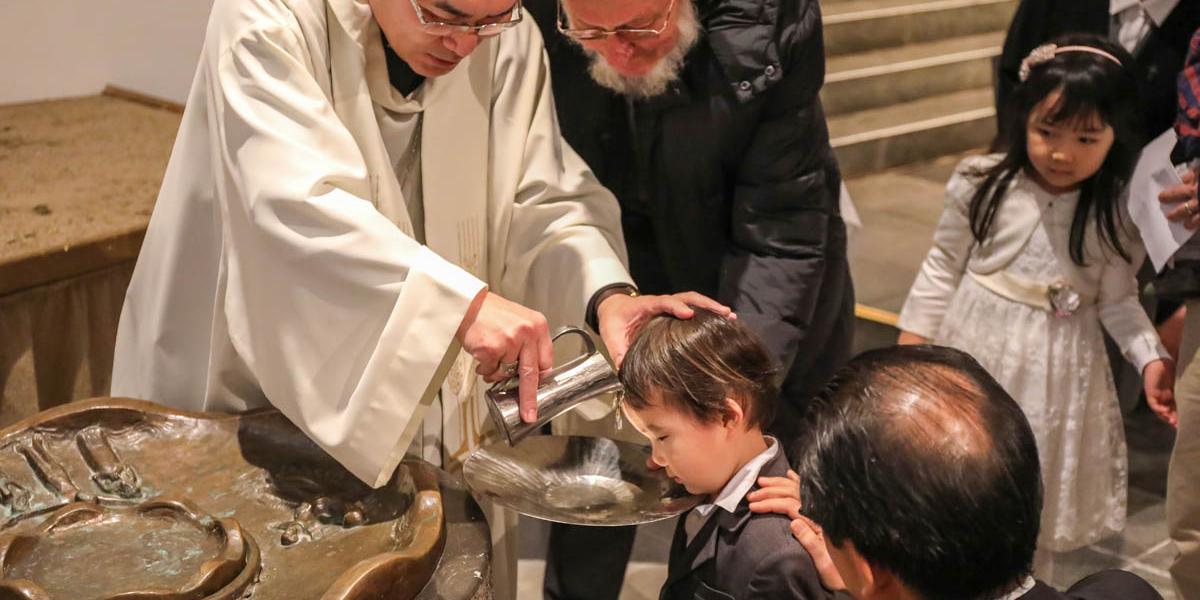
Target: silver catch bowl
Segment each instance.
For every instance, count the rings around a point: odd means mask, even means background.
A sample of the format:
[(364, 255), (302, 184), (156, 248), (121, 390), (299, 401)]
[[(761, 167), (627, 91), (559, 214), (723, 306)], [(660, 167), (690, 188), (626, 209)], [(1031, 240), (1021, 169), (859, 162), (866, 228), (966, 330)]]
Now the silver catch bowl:
[(571, 436), (531, 436), (514, 446), (501, 442), (477, 449), (466, 461), (464, 467), (465, 481), (474, 493), (525, 515), (549, 521), (571, 524), (597, 526), (637, 525), (674, 517), (699, 504), (702, 497), (692, 495), (667, 477), (664, 470), (647, 469), (648, 447), (602, 438)]

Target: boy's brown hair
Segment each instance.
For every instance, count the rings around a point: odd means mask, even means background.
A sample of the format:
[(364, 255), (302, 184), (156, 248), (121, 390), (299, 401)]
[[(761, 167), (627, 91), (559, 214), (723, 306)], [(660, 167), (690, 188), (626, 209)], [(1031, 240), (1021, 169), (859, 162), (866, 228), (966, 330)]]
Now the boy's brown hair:
[(651, 393), (658, 392), (665, 403), (688, 413), (701, 422), (718, 421), (728, 416), (728, 408), (724, 401), (727, 396), (740, 404), (746, 416), (746, 427), (767, 427), (774, 416), (779, 391), (775, 381), (776, 369), (761, 342), (742, 323), (696, 308), (694, 317), (686, 320), (665, 316), (655, 317), (643, 328), (629, 348), (619, 373), (620, 380), (625, 390), (625, 402), (635, 409), (645, 408), (652, 402)]

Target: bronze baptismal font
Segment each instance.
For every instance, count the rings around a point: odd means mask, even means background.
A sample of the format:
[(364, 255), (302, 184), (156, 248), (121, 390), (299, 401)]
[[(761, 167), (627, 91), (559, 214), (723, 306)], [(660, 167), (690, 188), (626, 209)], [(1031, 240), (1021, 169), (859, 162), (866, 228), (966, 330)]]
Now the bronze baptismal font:
[(461, 481), (423, 461), (404, 461), (387, 485), (374, 490), (351, 475), (274, 410), (232, 415), (178, 412), (149, 403), (123, 399), (97, 399), (50, 409), (0, 431), (0, 600), (300, 600), (433, 599), (470, 600), (489, 597), (490, 544), (485, 520)]

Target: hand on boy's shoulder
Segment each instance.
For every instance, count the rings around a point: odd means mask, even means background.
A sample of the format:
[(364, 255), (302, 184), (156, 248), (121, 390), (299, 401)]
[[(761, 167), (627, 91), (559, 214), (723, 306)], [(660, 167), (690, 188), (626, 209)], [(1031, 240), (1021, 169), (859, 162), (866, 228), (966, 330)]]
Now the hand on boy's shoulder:
[(750, 511), (757, 513), (777, 513), (795, 519), (800, 516), (799, 477), (795, 472), (790, 469), (785, 477), (759, 477), (757, 481), (759, 488), (754, 490), (747, 494)]
[[(821, 599), (832, 598), (834, 593), (823, 584), (816, 559), (794, 535), (792, 525), (794, 519), (800, 518), (799, 476), (790, 468), (782, 478), (765, 476), (758, 479), (758, 488), (747, 495), (746, 499), (754, 516), (746, 522), (735, 551), (739, 558), (740, 565), (731, 567), (749, 575), (744, 584), (737, 587), (745, 590), (745, 594), (737, 594), (737, 598), (790, 598)], [(828, 552), (822, 554), (828, 560)]]
[(794, 537), (809, 555), (824, 587), (829, 590), (838, 591), (845, 590), (845, 583), (833, 562), (825, 543), (823, 531), (816, 523), (806, 517), (802, 516), (792, 521), (790, 528)]
[[(716, 558), (717, 569), (713, 589), (739, 600), (789, 598), (809, 600), (822, 600), (833, 598), (833, 592), (825, 587), (814, 559), (792, 533), (792, 514), (799, 505), (797, 476), (790, 472), (784, 477), (764, 477), (759, 479), (758, 502), (749, 493), (735, 513), (724, 513), (725, 524), (717, 526), (726, 532), (718, 538)], [(776, 506), (777, 510), (751, 510), (750, 505), (782, 499), (786, 503), (767, 503), (758, 506)]]

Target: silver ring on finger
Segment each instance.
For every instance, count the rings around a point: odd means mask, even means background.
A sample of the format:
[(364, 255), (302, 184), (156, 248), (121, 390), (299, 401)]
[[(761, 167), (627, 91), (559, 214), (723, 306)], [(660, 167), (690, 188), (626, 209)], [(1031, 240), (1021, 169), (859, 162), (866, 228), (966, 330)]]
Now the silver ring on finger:
[(519, 363), (517, 360), (512, 362), (502, 362), (499, 366), (499, 370), (505, 377), (510, 378), (514, 377), (518, 374)]

